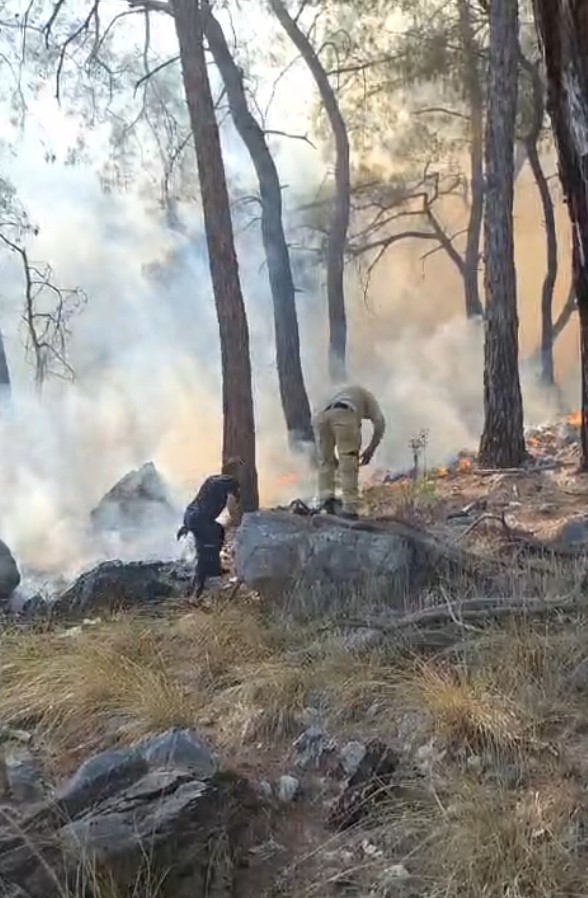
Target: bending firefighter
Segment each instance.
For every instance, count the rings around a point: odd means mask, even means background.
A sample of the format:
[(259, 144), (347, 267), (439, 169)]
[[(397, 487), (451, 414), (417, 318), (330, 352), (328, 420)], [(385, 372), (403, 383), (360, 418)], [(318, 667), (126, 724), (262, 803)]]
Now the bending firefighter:
[[(359, 465), (369, 465), (385, 431), (385, 419), (378, 403), (370, 392), (360, 386), (346, 386), (338, 389), (315, 415), (313, 423), (317, 447), (319, 471), (318, 476), (319, 497), (324, 510), (334, 515), (338, 504), (335, 498), (335, 474), (338, 467), (342, 496), (342, 517), (357, 518), (359, 504), (358, 485)], [(373, 423), (372, 440), (361, 453), (362, 422), (365, 418)]]
[(220, 553), (225, 540), (225, 528), (216, 520), (225, 508), (229, 510), (232, 522), (236, 524), (240, 515), (239, 505), (240, 497), (239, 473), (244, 463), (240, 459), (232, 459), (223, 465), (221, 474), (208, 477), (202, 485), (196, 497), (186, 508), (182, 525), (176, 534), (178, 540), (192, 532), (196, 545), (197, 555), (197, 563), (191, 591), (198, 597), (202, 594), (207, 578), (222, 577)]

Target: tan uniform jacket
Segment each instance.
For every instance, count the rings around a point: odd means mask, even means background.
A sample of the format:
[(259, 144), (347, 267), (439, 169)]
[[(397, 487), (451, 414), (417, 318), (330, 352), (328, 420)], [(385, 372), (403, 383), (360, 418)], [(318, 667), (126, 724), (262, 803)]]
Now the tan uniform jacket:
[(375, 450), (381, 441), (385, 432), (386, 423), (381, 409), (373, 394), (368, 390), (358, 385), (347, 385), (337, 389), (324, 404), (319, 412), (323, 412), (337, 403), (344, 403), (352, 408), (356, 413), (359, 420), (370, 420), (373, 425), (373, 434), (370, 446)]

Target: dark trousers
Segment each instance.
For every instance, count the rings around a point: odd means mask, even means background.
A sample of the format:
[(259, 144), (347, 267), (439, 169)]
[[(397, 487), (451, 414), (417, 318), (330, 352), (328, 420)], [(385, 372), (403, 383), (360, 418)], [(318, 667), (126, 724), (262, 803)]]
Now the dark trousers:
[(195, 539), (197, 554), (197, 563), (192, 585), (192, 589), (197, 597), (203, 592), (206, 580), (210, 577), (216, 577), (222, 575), (220, 553), (224, 542), (225, 532), (223, 527), (217, 521), (194, 515), (190, 521), (190, 529)]

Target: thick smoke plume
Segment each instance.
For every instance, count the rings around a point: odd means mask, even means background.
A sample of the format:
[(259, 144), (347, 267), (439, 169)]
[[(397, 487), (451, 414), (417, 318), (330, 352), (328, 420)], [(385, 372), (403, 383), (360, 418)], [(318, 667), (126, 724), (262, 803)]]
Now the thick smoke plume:
[[(188, 235), (174, 233), (139, 192), (104, 193), (97, 175), (90, 167), (39, 163), (39, 132), (26, 141), (17, 159), (7, 160), (7, 169), (41, 229), (31, 251), (35, 258), (49, 260), (60, 283), (82, 286), (90, 300), (72, 323), (71, 362), (78, 377), (74, 383), (48, 382), (41, 399), (32, 392), (30, 373), (23, 359), (20, 321), (22, 286), (14, 260), (2, 258), (3, 295), (0, 312), (15, 389), (11, 409), (0, 421), (0, 536), (8, 542), (26, 570), (67, 575), (102, 557), (171, 556), (178, 552), (173, 531), (157, 529), (129, 547), (115, 537), (98, 539), (89, 529), (88, 514), (117, 478), (151, 458), (169, 483), (179, 513), (202, 477), (219, 469), (221, 433), (218, 332), (198, 209), (187, 204), (180, 210)], [(351, 270), (348, 281), (351, 377), (376, 391), (386, 414), (389, 428), (376, 465), (399, 469), (410, 464), (409, 438), (425, 427), (429, 432), (428, 463), (443, 464), (461, 448), (477, 446), (482, 412), (482, 326), (463, 320), (461, 287), (449, 262), (439, 253), (428, 262), (423, 277), (418, 247), (400, 243), (381, 264), (366, 306), (359, 280)], [(271, 504), (314, 493), (313, 476), (303, 462), (288, 455), (275, 377), (271, 302), (258, 227), (242, 228), (237, 220), (238, 250), (250, 324), (259, 446), (261, 502)], [(537, 345), (540, 285), (535, 259), (543, 259), (543, 229), (529, 178), (523, 173), (518, 189), (517, 234), (523, 357)], [(321, 398), (326, 380), (326, 315), (324, 286), (312, 255), (296, 255), (296, 270), (306, 289), (298, 296), (304, 368), (312, 404)], [(278, 157), (289, 215), (324, 177), (322, 157), (301, 141), (282, 140)], [(551, 414), (532, 367), (522, 367), (528, 421), (536, 422)], [(234, 135), (227, 134), (228, 166), (232, 183), (253, 185), (251, 168)], [(574, 404), (577, 387), (577, 366), (559, 367), (570, 403)], [(575, 334), (571, 328), (562, 340), (562, 357), (573, 358)], [(568, 258), (562, 254), (558, 304), (565, 293)]]

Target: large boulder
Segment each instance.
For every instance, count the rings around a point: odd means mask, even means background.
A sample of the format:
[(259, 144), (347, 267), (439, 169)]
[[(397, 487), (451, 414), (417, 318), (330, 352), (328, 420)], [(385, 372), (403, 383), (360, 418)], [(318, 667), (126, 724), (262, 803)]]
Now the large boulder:
[(189, 565), (172, 562), (123, 562), (115, 560), (105, 562), (90, 570), (81, 574), (73, 584), (60, 594), (51, 607), (54, 613), (88, 615), (89, 612), (109, 612), (131, 607), (139, 607), (172, 598), (178, 598), (188, 594), (193, 571)]
[(20, 584), (20, 574), (15, 560), (8, 546), (0, 539), (0, 600), (4, 600), (8, 599)]
[(139, 529), (176, 518), (177, 514), (169, 495), (164, 481), (152, 461), (136, 469), (131, 471), (115, 484), (90, 513), (90, 517), (94, 527), (101, 530), (112, 530), (121, 531)]
[(335, 606), (340, 611), (347, 601), (356, 601), (359, 594), (385, 594), (387, 603), (402, 605), (418, 570), (418, 548), (408, 536), (400, 532), (360, 529), (354, 524), (335, 517), (321, 515), (307, 516), (272, 511), (246, 514), (236, 534), (235, 551), (235, 569), (238, 578), (273, 603), (287, 602), (289, 611), (328, 612)]
[[(256, 816), (258, 800), (250, 784), (236, 775), (219, 771), (199, 739), (188, 731), (172, 731), (134, 747), (103, 753), (87, 761), (51, 801), (41, 805), (22, 818), (0, 828), (0, 881), (14, 889), (8, 895), (48, 898), (69, 894), (75, 882), (97, 874), (104, 877), (118, 894), (131, 894), (153, 882), (162, 883), (161, 897), (202, 898), (207, 895), (226, 898), (233, 895), (233, 868)], [(170, 750), (164, 758), (161, 753), (163, 744)]]

